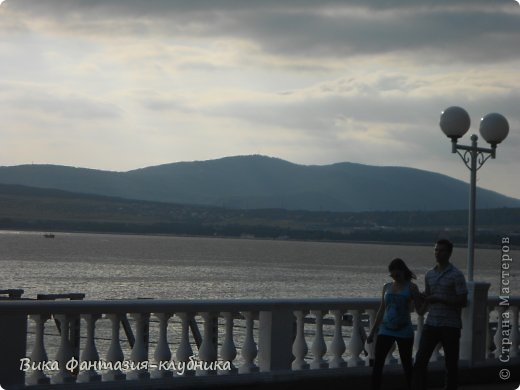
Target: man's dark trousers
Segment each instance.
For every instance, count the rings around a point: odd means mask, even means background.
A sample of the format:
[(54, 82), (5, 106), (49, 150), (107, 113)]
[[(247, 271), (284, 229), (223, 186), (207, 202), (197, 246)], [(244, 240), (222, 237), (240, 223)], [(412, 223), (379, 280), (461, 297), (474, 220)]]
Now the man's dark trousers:
[(414, 371), (414, 377), (413, 386), (414, 390), (425, 390), (427, 382), (427, 366), (433, 352), (438, 343), (442, 345), (444, 352), (446, 371), (445, 390), (456, 390), (458, 381), (458, 365), (459, 357), (460, 329), (453, 327), (424, 325), (418, 350), (415, 358)]

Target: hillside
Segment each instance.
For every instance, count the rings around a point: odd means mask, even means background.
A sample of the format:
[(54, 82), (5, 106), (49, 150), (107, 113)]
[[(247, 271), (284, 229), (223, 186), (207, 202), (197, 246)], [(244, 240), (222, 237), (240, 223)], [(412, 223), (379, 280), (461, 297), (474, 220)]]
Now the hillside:
[[(406, 167), (380, 167), (349, 163), (315, 166), (298, 165), (279, 159), (261, 156), (239, 156), (213, 160), (167, 164), (125, 172), (112, 172), (89, 169), (47, 165), (26, 165), (0, 168), (0, 183), (58, 189), (68, 191), (150, 201), (215, 206), (239, 209), (279, 208), (293, 210), (357, 212), (361, 211), (452, 210), (467, 208), (468, 185), (461, 181), (436, 173)], [(520, 207), (520, 201), (488, 190), (478, 189), (478, 208)]]
[[(67, 231), (162, 234), (271, 238), (354, 241), (412, 242), (430, 243), (440, 235), (447, 236), (460, 244), (466, 241), (467, 211), (357, 212), (326, 212), (273, 209), (242, 210), (203, 206), (196, 206), (131, 200), (93, 195), (71, 193), (59, 190), (52, 190), (10, 185), (0, 185), (0, 229), (44, 231)], [(477, 243), (494, 245), (500, 242), (500, 237), (520, 234), (520, 208), (510, 209), (487, 209), (478, 211)]]

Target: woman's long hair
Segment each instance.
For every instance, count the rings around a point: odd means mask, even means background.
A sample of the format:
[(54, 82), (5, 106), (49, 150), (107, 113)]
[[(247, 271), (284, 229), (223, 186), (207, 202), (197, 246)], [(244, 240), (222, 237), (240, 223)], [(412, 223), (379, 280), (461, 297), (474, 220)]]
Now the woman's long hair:
[(394, 258), (390, 263), (388, 267), (389, 272), (391, 272), (395, 270), (404, 272), (404, 276), (407, 281), (409, 281), (412, 279), (416, 279), (416, 275), (408, 268), (404, 261), (400, 258)]

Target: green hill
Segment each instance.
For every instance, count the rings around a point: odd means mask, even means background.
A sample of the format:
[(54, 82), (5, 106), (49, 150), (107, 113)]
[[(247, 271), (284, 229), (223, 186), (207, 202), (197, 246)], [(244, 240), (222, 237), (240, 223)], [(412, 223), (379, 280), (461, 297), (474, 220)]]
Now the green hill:
[[(406, 167), (380, 167), (349, 163), (343, 163), (321, 166), (307, 166), (294, 164), (283, 160), (261, 156), (239, 156), (214, 160), (168, 164), (124, 172), (113, 172), (49, 165), (26, 165), (10, 167), (0, 167), (0, 183), (59, 189), (68, 191), (151, 201), (217, 206), (240, 209), (281, 208), (292, 210), (331, 211), (352, 211), (453, 210), (467, 208), (468, 185), (461, 181), (436, 173)], [(489, 190), (477, 189), (478, 208), (520, 207), (520, 200), (507, 197)]]

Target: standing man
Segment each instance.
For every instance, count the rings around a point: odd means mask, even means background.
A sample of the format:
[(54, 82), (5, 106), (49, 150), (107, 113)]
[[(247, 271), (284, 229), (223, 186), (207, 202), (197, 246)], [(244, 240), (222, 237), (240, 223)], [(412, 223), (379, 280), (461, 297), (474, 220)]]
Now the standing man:
[(428, 315), (423, 330), (415, 360), (413, 388), (417, 390), (422, 390), (426, 389), (427, 366), (431, 356), (437, 344), (441, 343), (444, 351), (446, 374), (444, 390), (456, 390), (458, 381), (459, 344), (462, 325), (461, 316), (461, 310), (467, 303), (467, 295), (468, 291), (463, 273), (449, 262), (453, 249), (453, 245), (449, 240), (443, 239), (436, 242), (435, 249), (436, 266), (425, 274), (425, 303), (418, 314), (423, 314), (428, 310)]

